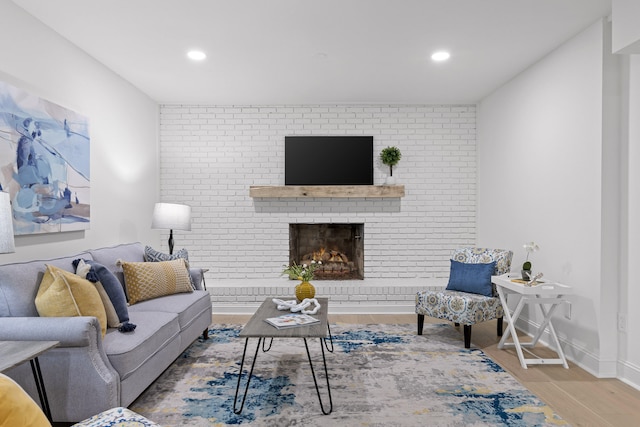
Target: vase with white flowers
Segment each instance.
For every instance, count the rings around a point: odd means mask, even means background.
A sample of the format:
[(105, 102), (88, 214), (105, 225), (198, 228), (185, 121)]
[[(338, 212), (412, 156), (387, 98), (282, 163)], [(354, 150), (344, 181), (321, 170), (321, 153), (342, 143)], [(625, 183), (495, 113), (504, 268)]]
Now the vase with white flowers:
[(522, 279), (527, 281), (531, 280), (532, 264), (529, 260), (529, 256), (530, 254), (539, 250), (539, 245), (532, 241), (524, 244), (523, 246), (527, 253), (525, 261), (523, 264), (521, 273), (522, 275)]
[(295, 262), (288, 266), (286, 264), (282, 274), (288, 275), (290, 279), (296, 280), (296, 279), (302, 282), (296, 286), (295, 291), (296, 298), (299, 303), (306, 298), (314, 298), (315, 294), (315, 287), (310, 282), (314, 277), (314, 272), (323, 262), (314, 260), (307, 264), (300, 265)]

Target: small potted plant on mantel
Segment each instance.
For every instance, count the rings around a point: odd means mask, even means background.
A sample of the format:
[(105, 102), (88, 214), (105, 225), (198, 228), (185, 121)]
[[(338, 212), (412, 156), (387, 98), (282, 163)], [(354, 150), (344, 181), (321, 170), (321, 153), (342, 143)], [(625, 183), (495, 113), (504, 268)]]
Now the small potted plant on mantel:
[(395, 185), (395, 179), (393, 176), (393, 166), (397, 164), (400, 160), (402, 156), (400, 150), (394, 146), (390, 146), (383, 149), (380, 154), (381, 161), (390, 168), (390, 174), (386, 179), (385, 183), (389, 185)]

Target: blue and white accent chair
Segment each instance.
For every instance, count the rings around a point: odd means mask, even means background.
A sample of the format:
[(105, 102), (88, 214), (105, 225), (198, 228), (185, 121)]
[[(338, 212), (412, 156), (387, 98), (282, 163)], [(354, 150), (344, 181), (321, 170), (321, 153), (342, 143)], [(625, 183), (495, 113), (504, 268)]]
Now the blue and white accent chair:
[(502, 336), (504, 311), (491, 278), (492, 275), (502, 275), (510, 271), (513, 252), (508, 250), (470, 247), (456, 249), (452, 255), (449, 281), (445, 290), (426, 290), (418, 292), (415, 298), (417, 319), (418, 335), (423, 335), (424, 316), (452, 321), (457, 326), (464, 325), (464, 338), (465, 348), (470, 348), (471, 338), (471, 328), (474, 324), (490, 320), (497, 319), (497, 336)]

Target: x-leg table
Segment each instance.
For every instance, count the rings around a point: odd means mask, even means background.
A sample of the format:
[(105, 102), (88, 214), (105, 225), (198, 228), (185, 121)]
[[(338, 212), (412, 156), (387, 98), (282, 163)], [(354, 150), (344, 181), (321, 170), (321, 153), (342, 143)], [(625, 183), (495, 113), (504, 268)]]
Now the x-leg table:
[[(569, 367), (552, 322), (552, 317), (558, 307), (566, 301), (565, 296), (570, 293), (571, 287), (557, 283), (544, 282), (534, 286), (528, 286), (524, 284), (514, 282), (506, 275), (501, 276), (494, 276), (491, 280), (495, 283), (504, 311), (504, 315), (508, 323), (508, 328), (502, 337), (498, 345), (498, 349), (515, 347), (521, 366), (526, 370), (528, 365), (541, 364), (561, 364), (565, 368)], [(530, 342), (521, 342), (514, 326), (522, 312), (523, 308), (528, 305), (538, 307), (543, 315), (543, 319)], [(535, 347), (547, 327), (558, 358), (545, 358), (539, 357), (525, 358), (523, 349)], [(507, 305), (507, 295), (514, 295), (519, 298), (516, 306), (512, 312)], [(510, 337), (512, 338), (512, 342), (505, 342)]]

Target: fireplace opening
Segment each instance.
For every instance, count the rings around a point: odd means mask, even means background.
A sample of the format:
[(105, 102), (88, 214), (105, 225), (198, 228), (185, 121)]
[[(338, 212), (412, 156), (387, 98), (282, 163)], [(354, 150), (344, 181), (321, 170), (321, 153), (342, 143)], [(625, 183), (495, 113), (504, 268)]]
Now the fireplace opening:
[(343, 280), (364, 279), (364, 224), (350, 223), (325, 223), (321, 224), (289, 224), (290, 263), (308, 264), (312, 261), (322, 261), (321, 266), (315, 270), (314, 280)]

